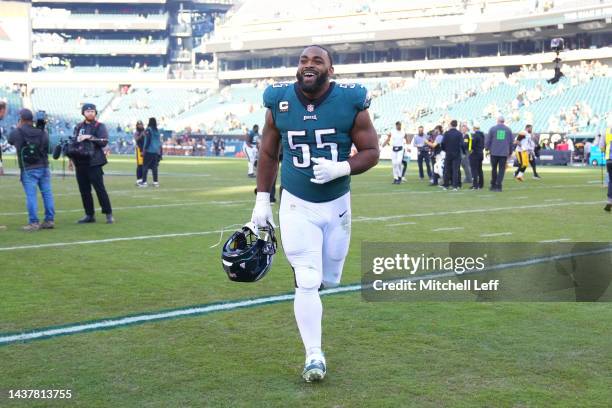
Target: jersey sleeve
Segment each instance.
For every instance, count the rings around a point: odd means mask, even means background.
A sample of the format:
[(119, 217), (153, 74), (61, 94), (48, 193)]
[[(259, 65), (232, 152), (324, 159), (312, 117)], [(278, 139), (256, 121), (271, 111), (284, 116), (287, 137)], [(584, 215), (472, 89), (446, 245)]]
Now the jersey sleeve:
[(278, 88), (274, 88), (274, 87), (275, 86), (271, 85), (265, 89), (263, 96), (263, 105), (267, 108), (273, 110), (275, 109), (277, 98), (277, 92), (276, 92)]
[(371, 101), (371, 96), (366, 87), (358, 84), (354, 89), (354, 105), (358, 112), (369, 108)]

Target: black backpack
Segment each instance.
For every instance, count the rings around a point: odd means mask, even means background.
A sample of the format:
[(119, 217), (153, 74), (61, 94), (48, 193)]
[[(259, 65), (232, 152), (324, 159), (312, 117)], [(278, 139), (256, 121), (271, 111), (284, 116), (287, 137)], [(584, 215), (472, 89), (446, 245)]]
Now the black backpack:
[(20, 129), (19, 130), (24, 139), (24, 143), (21, 148), (19, 153), (23, 164), (26, 165), (33, 165), (38, 163), (42, 161), (46, 153), (42, 151), (42, 132), (35, 136), (28, 135)]

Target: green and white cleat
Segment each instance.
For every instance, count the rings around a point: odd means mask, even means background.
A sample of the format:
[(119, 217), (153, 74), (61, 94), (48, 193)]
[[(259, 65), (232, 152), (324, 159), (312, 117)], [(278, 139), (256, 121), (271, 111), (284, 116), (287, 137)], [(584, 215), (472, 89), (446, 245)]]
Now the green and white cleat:
[(307, 382), (315, 382), (323, 380), (326, 374), (326, 363), (324, 355), (322, 353), (310, 354), (306, 359), (305, 366), (302, 375), (303, 379)]

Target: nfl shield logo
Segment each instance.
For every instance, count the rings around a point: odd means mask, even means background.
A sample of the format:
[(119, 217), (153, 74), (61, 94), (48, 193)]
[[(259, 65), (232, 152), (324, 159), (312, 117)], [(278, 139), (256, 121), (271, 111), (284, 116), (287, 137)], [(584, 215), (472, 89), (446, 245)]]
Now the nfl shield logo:
[(313, 112), (315, 108), (313, 104), (309, 104), (308, 106), (307, 104), (307, 111), (309, 112)]

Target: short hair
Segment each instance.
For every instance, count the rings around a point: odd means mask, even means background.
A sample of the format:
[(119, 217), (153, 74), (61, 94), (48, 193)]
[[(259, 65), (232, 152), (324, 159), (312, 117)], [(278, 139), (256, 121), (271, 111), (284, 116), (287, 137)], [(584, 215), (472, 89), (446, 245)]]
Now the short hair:
[(505, 122), (505, 118), (503, 116), (499, 116), (497, 119), (497, 121), (503, 123)]
[(458, 123), (457, 120), (451, 120), (450, 125), (452, 127), (457, 127)]
[(398, 121), (394, 124), (397, 125), (401, 125), (401, 121)]
[(313, 44), (304, 48), (304, 49), (314, 47), (321, 49), (321, 50), (325, 51), (328, 56), (330, 62), (330, 66), (333, 66), (333, 59), (330, 51), (326, 48), (320, 45), (314, 44)]

